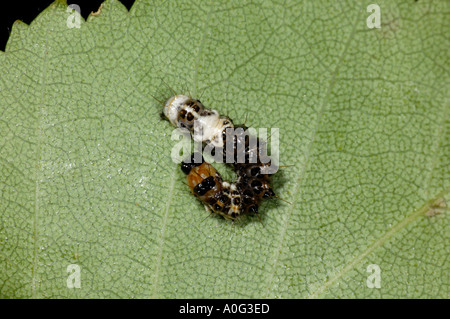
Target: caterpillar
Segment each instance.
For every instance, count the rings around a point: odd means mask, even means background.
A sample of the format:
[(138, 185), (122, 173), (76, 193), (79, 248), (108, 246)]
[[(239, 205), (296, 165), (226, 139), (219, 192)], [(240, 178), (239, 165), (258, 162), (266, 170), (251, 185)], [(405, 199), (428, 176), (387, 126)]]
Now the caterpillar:
[[(188, 129), (194, 140), (207, 144), (211, 144), (221, 153), (217, 155), (224, 160), (232, 159), (231, 163), (237, 175), (236, 182), (224, 181), (218, 171), (210, 164), (205, 162), (201, 154), (194, 153), (181, 164), (181, 169), (187, 176), (187, 183), (192, 192), (205, 206), (208, 210), (225, 218), (233, 220), (244, 214), (251, 214), (258, 215), (258, 210), (261, 200), (276, 197), (271, 185), (271, 175), (264, 170), (272, 166), (271, 161), (263, 161), (261, 154), (265, 154), (266, 144), (257, 137), (251, 136), (244, 133), (248, 128), (244, 125), (234, 125), (232, 120), (227, 116), (222, 116), (215, 110), (206, 109), (200, 100), (184, 95), (175, 94), (164, 103), (161, 117), (167, 119), (173, 126)], [(229, 129), (236, 129), (231, 134)], [(251, 137), (255, 142), (250, 142)], [(239, 159), (239, 154), (244, 155)]]
[(226, 128), (234, 128), (232, 121), (228, 117), (220, 116), (216, 110), (207, 110), (199, 100), (196, 100), (184, 95), (176, 95), (172, 97), (165, 103), (163, 111), (163, 116), (166, 117), (173, 126), (188, 129), (192, 134), (194, 131), (194, 123), (197, 122), (199, 129), (202, 133), (201, 136), (193, 135), (194, 139), (208, 144), (211, 143), (215, 146), (219, 147), (223, 146), (222, 134)]
[(222, 178), (212, 165), (204, 161), (204, 160), (200, 153), (201, 161), (199, 162), (195, 162), (196, 153), (193, 153), (190, 159), (182, 163), (181, 168), (184, 173), (187, 174), (187, 179), (188, 185), (194, 195), (204, 203), (209, 210), (218, 214), (225, 218), (234, 220), (241, 214), (242, 206), (241, 195), (235, 183), (231, 183), (222, 180)]

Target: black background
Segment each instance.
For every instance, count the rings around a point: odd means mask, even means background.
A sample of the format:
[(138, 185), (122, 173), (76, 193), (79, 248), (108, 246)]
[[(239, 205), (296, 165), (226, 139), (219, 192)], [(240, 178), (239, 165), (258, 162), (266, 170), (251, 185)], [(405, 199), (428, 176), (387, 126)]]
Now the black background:
[[(53, 0), (17, 0), (12, 1), (3, 1), (0, 10), (1, 14), (0, 21), (0, 50), (5, 51), (6, 44), (12, 29), (12, 25), (16, 20), (20, 20), (29, 25), (44, 9), (54, 2)], [(85, 20), (91, 12), (96, 12), (103, 0), (97, 0), (83, 1), (77, 0), (73, 1), (67, 0), (67, 5), (76, 4), (80, 7), (82, 16)], [(134, 0), (119, 0), (129, 10), (134, 2)]]
[[(388, 308), (380, 308), (379, 302), (369, 301), (333, 301), (277, 300), (153, 300), (134, 303), (132, 307), (141, 306), (146, 314), (145, 317), (152, 317), (159, 310), (168, 315), (179, 315), (180, 306), (188, 303), (197, 305), (213, 305), (217, 307), (222, 307), (226, 304), (237, 303), (267, 303), (270, 307), (270, 312), (266, 314), (253, 314), (253, 316), (264, 317), (275, 316), (279, 317), (279, 313), (291, 313), (298, 317), (321, 316), (335, 316), (339, 313), (347, 315), (355, 314), (359, 317), (365, 317), (370, 313), (381, 315), (385, 314)], [(4, 51), (14, 21), (20, 20), (28, 24), (40, 13), (51, 4), (53, 0), (20, 0), (3, 2), (0, 11), (0, 50)], [(82, 16), (85, 20), (91, 12), (97, 11), (103, 0), (79, 1), (67, 1), (67, 5), (76, 4), (80, 6)], [(389, 304), (402, 311), (402, 315), (405, 316), (404, 311), (411, 312), (420, 307), (426, 309), (425, 301), (413, 302), (398, 301), (394, 303), (384, 300), (383, 305)], [(23, 307), (24, 300), (18, 305), (17, 301), (9, 305), (18, 315), (18, 310), (30, 310), (35, 312), (37, 304), (33, 302), (32, 307)], [(119, 0), (129, 10), (135, 0)], [(48, 315), (49, 304), (41, 300), (40, 304), (44, 307), (42, 313)], [(104, 301), (112, 312), (117, 310), (110, 301)], [(67, 311), (75, 309), (73, 304), (68, 304), (66, 300), (64, 305)], [(116, 308), (125, 307), (120, 302), (114, 301)], [(433, 308), (435, 311), (437, 305), (434, 301)], [(57, 312), (60, 316), (66, 312)], [(391, 313), (393, 307), (389, 307), (389, 312)], [(25, 301), (29, 306), (31, 301)], [(102, 308), (102, 318), (105, 315)], [(54, 307), (54, 302), (50, 305)]]

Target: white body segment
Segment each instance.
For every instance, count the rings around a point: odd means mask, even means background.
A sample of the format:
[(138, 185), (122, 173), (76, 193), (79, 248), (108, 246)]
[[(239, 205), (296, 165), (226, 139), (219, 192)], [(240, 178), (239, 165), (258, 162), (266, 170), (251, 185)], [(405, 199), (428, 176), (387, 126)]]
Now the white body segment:
[[(211, 110), (211, 114), (207, 116), (201, 116), (197, 118), (194, 125), (194, 132), (193, 137), (195, 141), (211, 143), (217, 147), (223, 147), (222, 133), (225, 129), (229, 127), (233, 127), (232, 123), (228, 120), (221, 117), (216, 110)], [(225, 121), (228, 124), (224, 124)]]
[(196, 142), (202, 142), (211, 143), (216, 147), (223, 147), (222, 132), (227, 128), (233, 128), (234, 126), (230, 120), (226, 117), (220, 116), (216, 110), (210, 110), (200, 111), (200, 114), (191, 106), (186, 103), (193, 100), (189, 97), (184, 95), (175, 95), (167, 100), (164, 106), (163, 113), (173, 126), (178, 127), (183, 127), (180, 121), (180, 112), (183, 111), (188, 114), (192, 114), (194, 121), (194, 125), (193, 132), (191, 129), (191, 134)]
[(178, 122), (178, 116), (179, 112), (183, 109), (183, 106), (186, 107), (185, 103), (190, 99), (188, 96), (182, 95), (177, 95), (172, 97), (167, 100), (165, 105), (164, 106), (163, 112), (166, 117), (170, 122), (170, 123), (176, 127), (179, 127)]

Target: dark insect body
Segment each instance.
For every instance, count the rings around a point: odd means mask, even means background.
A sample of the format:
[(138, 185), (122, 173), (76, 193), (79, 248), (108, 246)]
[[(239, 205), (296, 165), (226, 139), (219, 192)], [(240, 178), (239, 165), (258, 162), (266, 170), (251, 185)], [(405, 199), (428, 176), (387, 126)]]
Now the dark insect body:
[[(183, 95), (174, 95), (164, 104), (163, 115), (173, 126), (188, 129), (195, 140), (214, 145), (218, 157), (223, 157), (223, 161), (231, 165), (237, 174), (236, 182), (223, 181), (222, 177), (212, 165), (204, 161), (203, 157), (199, 154), (194, 153), (182, 163), (181, 168), (187, 176), (188, 185), (192, 192), (205, 206), (210, 211), (220, 215), (227, 219), (234, 220), (243, 214), (258, 214), (258, 209), (262, 201), (269, 198), (277, 197), (272, 188), (271, 174), (266, 171), (271, 165), (271, 160), (264, 160), (260, 154), (266, 154), (266, 143), (254, 136), (249, 136), (246, 125), (235, 126), (229, 116), (220, 116), (216, 110), (207, 110), (200, 101)], [(201, 135), (196, 135), (194, 126), (200, 128)]]

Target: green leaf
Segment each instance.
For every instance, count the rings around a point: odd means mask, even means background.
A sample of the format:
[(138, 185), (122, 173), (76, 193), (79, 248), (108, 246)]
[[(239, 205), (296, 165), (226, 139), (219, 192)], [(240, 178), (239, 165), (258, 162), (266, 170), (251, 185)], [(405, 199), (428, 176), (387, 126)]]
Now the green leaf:
[[(16, 22), (4, 53), (0, 53), (0, 296), (7, 298), (89, 298), (100, 297), (145, 298), (225, 297), (276, 298), (330, 297), (347, 298), (449, 298), (448, 200), (450, 195), (449, 74), (449, 52), (450, 6), (448, 1), (376, 1), (381, 10), (381, 28), (367, 28), (367, 3), (359, 1), (271, 1), (243, 2), (225, 1), (137, 1), (129, 12), (117, 1), (108, 1), (77, 28), (76, 15), (60, 0), (48, 7), (29, 26)], [(152, 97), (167, 99), (172, 93), (162, 80), (179, 93), (190, 93), (239, 124), (248, 116), (248, 124), (254, 127), (280, 128), (280, 163), (285, 166), (273, 178), (276, 193), (292, 205), (279, 200), (265, 201), (260, 209), (262, 224), (253, 216), (233, 225), (224, 219), (211, 217), (190, 193), (178, 165), (171, 161), (171, 126), (158, 118), (162, 107)], [(68, 265), (79, 265), (81, 288), (68, 288)], [(369, 288), (375, 274), (368, 265), (379, 266), (380, 288)]]

